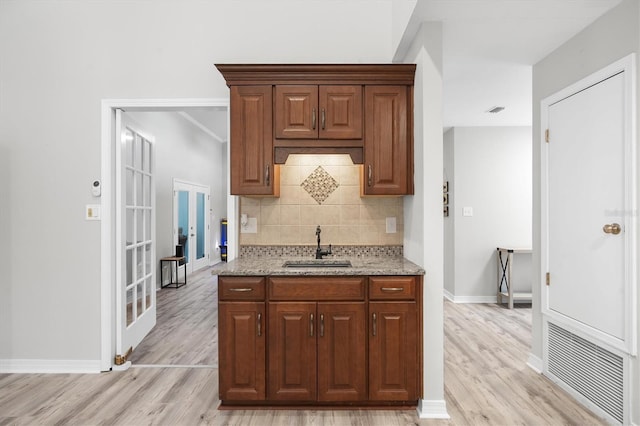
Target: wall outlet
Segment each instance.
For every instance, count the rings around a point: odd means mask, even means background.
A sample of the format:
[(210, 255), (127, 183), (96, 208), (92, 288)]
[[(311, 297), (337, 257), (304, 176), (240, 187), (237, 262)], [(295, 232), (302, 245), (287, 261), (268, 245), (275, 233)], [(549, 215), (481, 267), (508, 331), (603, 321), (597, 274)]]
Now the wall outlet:
[(463, 207), (463, 210), (462, 215), (465, 217), (472, 217), (473, 215), (473, 208), (471, 207)]
[(241, 233), (257, 233), (257, 218), (254, 218), (248, 217), (246, 221), (246, 224), (241, 225), (241, 230), (240, 228)]
[(396, 218), (394, 217), (387, 217), (386, 220), (386, 233), (396, 233), (397, 231), (396, 222)]

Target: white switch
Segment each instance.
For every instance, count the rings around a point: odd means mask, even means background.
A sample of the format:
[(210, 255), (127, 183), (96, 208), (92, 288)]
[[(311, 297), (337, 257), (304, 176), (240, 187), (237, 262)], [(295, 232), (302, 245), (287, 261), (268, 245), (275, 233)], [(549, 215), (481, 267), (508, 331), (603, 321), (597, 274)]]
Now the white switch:
[(85, 212), (85, 216), (86, 220), (100, 220), (101, 218), (101, 206), (98, 204), (89, 204), (91, 205), (86, 205)]
[(394, 217), (387, 217), (386, 220), (386, 233), (395, 233), (397, 232), (396, 227), (396, 218)]
[(466, 217), (472, 217), (473, 215), (473, 208), (471, 207), (463, 207), (463, 216)]

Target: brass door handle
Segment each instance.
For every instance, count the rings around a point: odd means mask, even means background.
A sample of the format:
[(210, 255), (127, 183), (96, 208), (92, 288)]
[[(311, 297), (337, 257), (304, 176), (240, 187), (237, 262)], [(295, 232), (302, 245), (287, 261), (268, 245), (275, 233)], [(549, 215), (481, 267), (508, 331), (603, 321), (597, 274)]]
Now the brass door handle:
[(603, 231), (608, 234), (618, 235), (621, 231), (621, 227), (618, 223), (614, 223), (612, 224), (607, 224), (603, 226)]

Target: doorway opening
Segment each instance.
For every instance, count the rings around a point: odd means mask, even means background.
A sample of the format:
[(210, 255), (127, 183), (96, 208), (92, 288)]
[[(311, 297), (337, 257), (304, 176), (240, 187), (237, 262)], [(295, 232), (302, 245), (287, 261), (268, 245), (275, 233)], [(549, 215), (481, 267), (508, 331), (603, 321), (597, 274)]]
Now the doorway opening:
[[(116, 111), (120, 110), (138, 123), (156, 138), (157, 171), (156, 184), (157, 213), (155, 250), (157, 259), (174, 255), (176, 235), (173, 230), (173, 180), (177, 177), (192, 181), (210, 183), (209, 197), (196, 196), (196, 200), (209, 198), (209, 212), (204, 202), (203, 209), (210, 222), (201, 239), (195, 238), (194, 250), (196, 254), (209, 250), (209, 256), (196, 257), (201, 263), (202, 271), (208, 271), (206, 267), (216, 263), (220, 258), (217, 245), (220, 219), (237, 217), (237, 200), (229, 195), (229, 185), (226, 177), (229, 169), (228, 136), (229, 99), (176, 99), (172, 100), (102, 100), (102, 178), (103, 186), (102, 205), (103, 217), (101, 227), (102, 244), (101, 275), (101, 331), (101, 371), (109, 371), (115, 364), (116, 349), (119, 337), (118, 326), (116, 277), (123, 271), (117, 260), (116, 228), (117, 205), (126, 195), (116, 184), (116, 178), (123, 170), (116, 160), (115, 152), (121, 141), (116, 128)], [(232, 219), (228, 231), (229, 239), (227, 249), (228, 259), (234, 259), (237, 249)], [(193, 173), (200, 169), (209, 169), (209, 177), (205, 179), (194, 177)], [(206, 145), (216, 145), (216, 155), (212, 156), (209, 152), (199, 152)], [(218, 122), (223, 130), (212, 130), (209, 124)], [(186, 136), (181, 139), (166, 136), (180, 132)], [(167, 291), (182, 291), (184, 287), (177, 289), (167, 289)], [(155, 282), (156, 288), (160, 288), (160, 282)], [(160, 268), (157, 261), (153, 268)], [(218, 164), (212, 168), (212, 161)]]

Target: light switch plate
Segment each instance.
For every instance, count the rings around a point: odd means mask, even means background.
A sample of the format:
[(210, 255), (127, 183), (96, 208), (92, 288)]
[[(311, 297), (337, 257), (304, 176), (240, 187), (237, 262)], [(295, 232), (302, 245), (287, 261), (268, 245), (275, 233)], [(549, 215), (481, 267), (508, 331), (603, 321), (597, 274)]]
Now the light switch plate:
[(396, 218), (394, 217), (387, 217), (386, 220), (386, 233), (396, 233), (397, 231), (396, 222)]
[(85, 219), (88, 220), (100, 220), (101, 218), (101, 205), (97, 204), (90, 204), (85, 206)]
[(462, 213), (464, 217), (472, 217), (473, 215), (473, 208), (471, 207), (463, 207), (463, 211)]

